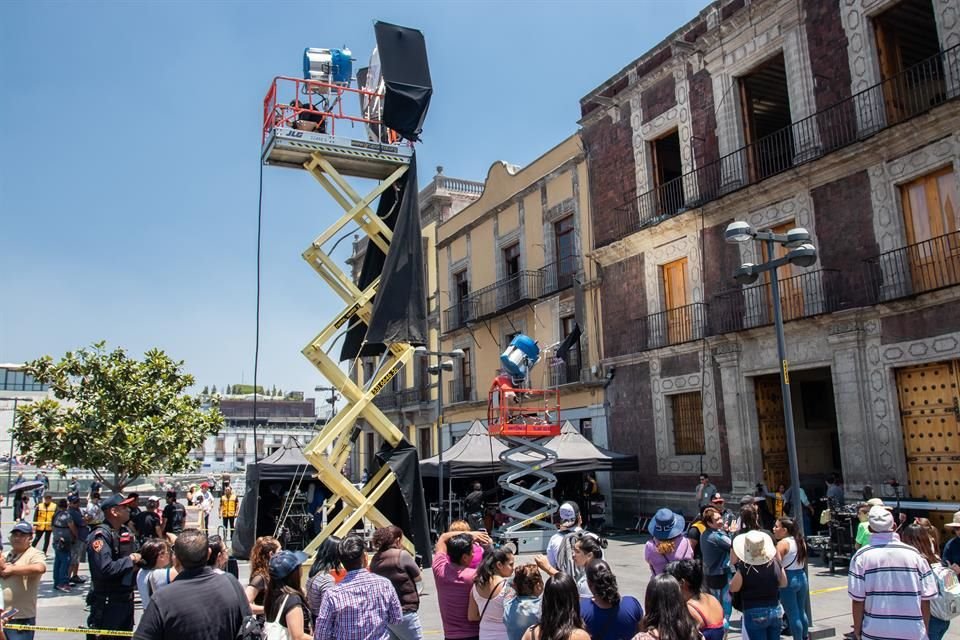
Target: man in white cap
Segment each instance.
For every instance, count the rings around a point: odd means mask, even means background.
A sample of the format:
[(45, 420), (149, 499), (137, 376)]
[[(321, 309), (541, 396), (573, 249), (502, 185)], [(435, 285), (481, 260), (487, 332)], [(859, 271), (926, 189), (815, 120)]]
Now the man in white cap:
[(942, 562), (944, 566), (949, 567), (960, 576), (960, 511), (954, 513), (952, 522), (945, 523), (944, 527), (947, 531), (952, 533), (954, 537), (947, 541), (943, 549), (942, 558)]
[(930, 601), (938, 596), (937, 582), (927, 560), (912, 547), (901, 542), (895, 531), (895, 523), (892, 512), (883, 506), (872, 506), (868, 514), (868, 526), (871, 533), (869, 544), (856, 552), (850, 562), (848, 578), (848, 593), (852, 601), (853, 631), (855, 640), (928, 640), (927, 627), (930, 615)]
[(560, 518), (559, 530), (549, 540), (546, 554), (548, 563), (557, 570), (566, 572), (576, 579), (576, 568), (572, 560), (572, 550), (576, 537), (570, 535), (582, 532), (582, 522), (578, 505), (574, 502), (568, 501), (560, 505), (558, 513)]

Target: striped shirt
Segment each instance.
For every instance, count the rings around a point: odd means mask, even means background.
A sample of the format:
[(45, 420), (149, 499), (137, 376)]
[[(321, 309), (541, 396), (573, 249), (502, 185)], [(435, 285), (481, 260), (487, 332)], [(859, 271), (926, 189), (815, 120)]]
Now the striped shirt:
[(864, 602), (864, 617), (861, 631), (863, 640), (928, 640), (921, 608), (921, 601), (934, 599), (938, 594), (937, 584), (928, 562), (912, 547), (901, 542), (896, 533), (873, 533), (869, 545), (858, 550), (851, 560), (848, 578), (848, 593), (852, 600)]
[(315, 627), (315, 640), (386, 640), (389, 636), (387, 625), (400, 623), (402, 617), (401, 606), (392, 583), (387, 579), (363, 569), (350, 571), (340, 583), (326, 590), (323, 596)]

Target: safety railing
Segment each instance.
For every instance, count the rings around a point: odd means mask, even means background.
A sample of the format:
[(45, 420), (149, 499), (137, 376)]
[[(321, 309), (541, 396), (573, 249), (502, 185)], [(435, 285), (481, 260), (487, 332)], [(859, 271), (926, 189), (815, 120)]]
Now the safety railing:
[[(821, 269), (778, 280), (779, 285), (783, 322), (834, 312), (840, 309), (842, 301), (840, 272), (832, 269)], [(715, 335), (769, 325), (774, 323), (772, 289), (769, 281), (741, 289), (728, 291), (715, 295), (711, 303), (711, 329)]]
[(468, 402), (472, 400), (472, 389), (464, 384), (462, 380), (458, 379), (447, 382), (447, 393), (444, 399), (444, 403), (451, 403)]
[(562, 362), (556, 365), (549, 366), (549, 386), (554, 387), (566, 384), (580, 382), (581, 367), (579, 361), (571, 358), (570, 362)]
[(460, 301), (443, 311), (443, 332), (452, 331), (465, 326), (467, 323), (476, 319), (476, 315), (473, 302), (469, 298)]
[(704, 303), (694, 303), (649, 315), (638, 320), (638, 351), (644, 351), (684, 343), (703, 338), (707, 335), (708, 317), (708, 305)]
[(960, 284), (960, 231), (947, 234), (880, 254), (865, 261), (865, 277), (871, 303), (877, 303), (910, 296)]
[(735, 191), (854, 143), (930, 110), (960, 95), (960, 45), (955, 45), (841, 101), (722, 157), (639, 195), (618, 209), (613, 229), (607, 237), (597, 239), (596, 246), (601, 247), (691, 208), (695, 208)]
[[(386, 128), (381, 121), (363, 117), (363, 103), (383, 99), (382, 95), (361, 89), (299, 78), (280, 76), (274, 78), (264, 98), (263, 105), (262, 142), (266, 139), (274, 127), (287, 127), (300, 130), (337, 135), (338, 123), (341, 129), (340, 135), (344, 135), (343, 126), (364, 126), (363, 139), (367, 138), (366, 127), (370, 127), (381, 135), (383, 142), (395, 144), (401, 142), (398, 134)], [(348, 105), (344, 102), (348, 99), (356, 101)]]
[(578, 256), (570, 256), (546, 265), (539, 270), (542, 275), (543, 287), (542, 295), (550, 295), (573, 286), (580, 264)]

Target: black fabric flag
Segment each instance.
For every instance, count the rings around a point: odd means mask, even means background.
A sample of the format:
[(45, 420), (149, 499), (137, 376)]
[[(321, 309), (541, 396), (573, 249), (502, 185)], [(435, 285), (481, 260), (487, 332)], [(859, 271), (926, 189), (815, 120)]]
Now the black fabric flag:
[(392, 240), (384, 263), (377, 294), (374, 300), (370, 322), (366, 335), (366, 344), (360, 355), (378, 355), (383, 353), (390, 343), (407, 343), (415, 346), (426, 345), (428, 336), (425, 271), (415, 154), (406, 174)]
[(417, 30), (377, 21), (374, 27), (385, 90), (382, 120), (387, 127), (394, 130), (407, 140), (418, 140), (432, 95), (432, 85), (423, 34)]
[(569, 335), (567, 335), (557, 348), (555, 353), (556, 357), (566, 362), (571, 348), (578, 342), (582, 334), (579, 324), (575, 323), (574, 327)]
[(418, 455), (415, 447), (404, 439), (395, 448), (385, 443), (377, 454), (377, 462), (381, 465), (386, 464), (396, 476), (396, 480), (377, 502), (375, 506), (389, 521), (402, 529), (404, 533), (413, 543), (417, 552), (422, 558), (422, 566), (430, 566), (432, 559), (432, 549)]

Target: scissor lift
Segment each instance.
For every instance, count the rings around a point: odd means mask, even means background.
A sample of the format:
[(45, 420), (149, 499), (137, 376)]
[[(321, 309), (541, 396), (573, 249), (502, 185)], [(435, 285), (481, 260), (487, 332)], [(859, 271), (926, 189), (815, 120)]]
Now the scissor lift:
[[(340, 473), (352, 450), (351, 434), (358, 418), (363, 418), (386, 442), (395, 447), (403, 438), (402, 432), (373, 403), (373, 399), (412, 358), (414, 350), (410, 344), (390, 344), (374, 376), (361, 389), (325, 350), (354, 316), (368, 323), (380, 278), (361, 291), (323, 248), (348, 225), (356, 223), (374, 245), (387, 253), (393, 234), (370, 207), (375, 200), (405, 176), (414, 152), (410, 144), (372, 142), (364, 138), (368, 127), (383, 128), (382, 123), (343, 112), (344, 100), (375, 97), (370, 92), (338, 85), (283, 76), (274, 79), (265, 97), (262, 137), (262, 162), (267, 165), (306, 169), (345, 212), (338, 220), (312, 242), (302, 256), (343, 301), (345, 306), (302, 351), (347, 402), (304, 449), (305, 458), (317, 469), (317, 476), (333, 494), (326, 506), (331, 509), (341, 499), (344, 506), (304, 550), (311, 554), (329, 535), (344, 536), (364, 517), (378, 528), (392, 524), (374, 505), (397, 479), (386, 464), (359, 489)], [(348, 177), (381, 181), (363, 196), (346, 181)], [(326, 108), (300, 102), (302, 96), (321, 93), (330, 97)], [(414, 554), (412, 542), (404, 540), (407, 550)]]
[(500, 454), (499, 458), (510, 470), (498, 477), (498, 484), (507, 495), (499, 504), (501, 513), (508, 518), (508, 522), (494, 532), (495, 538), (514, 542), (519, 552), (544, 551), (555, 528), (549, 517), (558, 509), (558, 503), (548, 494), (557, 484), (556, 477), (549, 468), (557, 459), (557, 454), (544, 445), (561, 431), (559, 396), (558, 390), (516, 389), (499, 384), (502, 378), (498, 378), (491, 387), (488, 400), (488, 430), (491, 436), (505, 440), (509, 448)]

